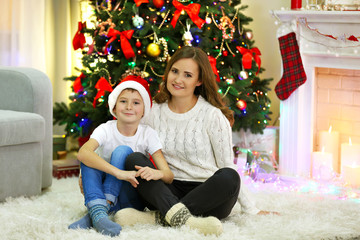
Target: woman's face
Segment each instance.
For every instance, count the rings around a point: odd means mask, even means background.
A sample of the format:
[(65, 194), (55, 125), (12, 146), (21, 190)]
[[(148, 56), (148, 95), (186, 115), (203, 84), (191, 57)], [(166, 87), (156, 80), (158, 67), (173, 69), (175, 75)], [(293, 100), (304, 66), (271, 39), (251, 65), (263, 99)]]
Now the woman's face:
[(201, 85), (199, 78), (199, 67), (196, 61), (190, 58), (185, 58), (179, 60), (173, 64), (169, 72), (167, 80), (167, 88), (173, 97), (188, 97), (194, 95), (194, 91), (196, 87)]

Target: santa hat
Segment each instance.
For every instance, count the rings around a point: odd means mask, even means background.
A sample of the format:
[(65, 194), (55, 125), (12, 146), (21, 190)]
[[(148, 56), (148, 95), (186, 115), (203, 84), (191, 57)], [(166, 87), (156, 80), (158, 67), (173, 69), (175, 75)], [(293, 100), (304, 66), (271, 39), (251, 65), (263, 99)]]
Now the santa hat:
[(137, 90), (141, 96), (143, 100), (144, 104), (144, 116), (146, 116), (150, 111), (152, 104), (152, 98), (150, 93), (149, 86), (148, 82), (139, 76), (129, 75), (120, 82), (110, 94), (108, 98), (108, 103), (110, 112), (116, 119), (116, 115), (113, 111), (115, 105), (118, 97), (121, 93), (123, 90), (128, 88)]

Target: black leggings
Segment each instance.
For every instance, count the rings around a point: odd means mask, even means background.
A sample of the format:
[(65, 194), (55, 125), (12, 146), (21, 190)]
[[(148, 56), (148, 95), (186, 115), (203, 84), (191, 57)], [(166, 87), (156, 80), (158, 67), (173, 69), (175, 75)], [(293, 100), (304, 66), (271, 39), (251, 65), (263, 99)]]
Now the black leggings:
[[(198, 182), (174, 180), (171, 184), (167, 184), (160, 180), (153, 181), (147, 181), (138, 177), (139, 184), (137, 188), (140, 195), (143, 199), (147, 207), (152, 210), (157, 209), (165, 216), (168, 210), (174, 205), (181, 202), (188, 208), (193, 215), (198, 216), (214, 216), (220, 219), (227, 217), (230, 213), (238, 198), (240, 187), (240, 178), (238, 174), (234, 169), (228, 168), (222, 168), (217, 171), (209, 178), (204, 182)], [(145, 155), (136, 152), (129, 155), (126, 160), (125, 167), (126, 170), (135, 170), (135, 165), (155, 168)]]

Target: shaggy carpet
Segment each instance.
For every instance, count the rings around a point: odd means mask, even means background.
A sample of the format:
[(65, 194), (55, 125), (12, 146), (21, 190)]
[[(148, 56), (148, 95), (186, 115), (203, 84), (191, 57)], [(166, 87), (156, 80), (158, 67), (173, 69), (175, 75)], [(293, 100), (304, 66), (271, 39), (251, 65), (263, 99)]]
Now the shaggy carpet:
[[(239, 206), (235, 207), (233, 213), (227, 218), (222, 221), (224, 232), (219, 238), (213, 235), (207, 236), (202, 235), (197, 232), (186, 227), (177, 228), (170, 228), (146, 225), (137, 225), (133, 227), (124, 227), (120, 235), (114, 239), (126, 239), (157, 240), (166, 239), (179, 240), (188, 239), (194, 240), (201, 239), (248, 240), (252, 239), (256, 240), (307, 239), (360, 239), (360, 194), (352, 189), (343, 189), (326, 184), (322, 184), (312, 182), (292, 183), (281, 180), (270, 183), (252, 182), (248, 178), (247, 182), (249, 193), (260, 209), (279, 212), (281, 215), (251, 216), (240, 214)], [(86, 210), (83, 204), (83, 197), (79, 191), (76, 178), (54, 179), (52, 187), (46, 190), (39, 196), (27, 198), (8, 198), (6, 202), (0, 203), (0, 239), (110, 239), (110, 237), (104, 236), (93, 230), (68, 230), (67, 226), (84, 215)]]

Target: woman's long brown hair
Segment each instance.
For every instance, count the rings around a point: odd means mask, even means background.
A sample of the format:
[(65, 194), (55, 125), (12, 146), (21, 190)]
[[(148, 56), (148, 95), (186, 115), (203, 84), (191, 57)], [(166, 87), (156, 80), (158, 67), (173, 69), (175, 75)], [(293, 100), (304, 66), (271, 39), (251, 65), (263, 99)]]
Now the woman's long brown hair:
[(218, 91), (218, 86), (216, 82), (216, 78), (209, 61), (208, 57), (204, 51), (196, 47), (184, 46), (176, 51), (168, 63), (165, 70), (163, 81), (160, 86), (160, 91), (155, 95), (154, 100), (158, 103), (163, 103), (171, 99), (171, 95), (167, 88), (167, 83), (168, 75), (174, 63), (181, 59), (190, 58), (197, 62), (199, 69), (199, 80), (202, 84), (196, 87), (194, 93), (197, 96), (201, 95), (202, 97), (212, 105), (220, 109), (229, 121), (232, 127), (234, 120), (234, 116), (233, 111), (228, 108), (222, 98)]

